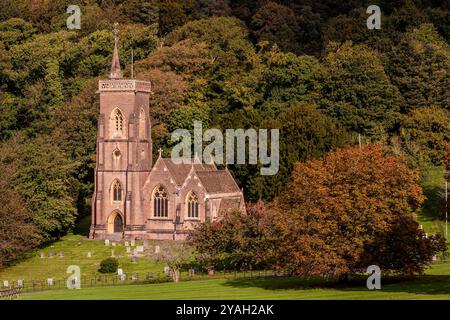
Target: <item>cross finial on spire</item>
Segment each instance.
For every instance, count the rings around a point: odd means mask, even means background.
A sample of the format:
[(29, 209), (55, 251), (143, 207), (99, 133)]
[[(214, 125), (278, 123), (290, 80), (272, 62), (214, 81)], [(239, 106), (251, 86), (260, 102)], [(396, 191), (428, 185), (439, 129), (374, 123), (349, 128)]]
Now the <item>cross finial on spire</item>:
[(113, 32), (115, 36), (115, 41), (117, 44), (119, 31), (118, 29), (118, 25), (120, 25), (116, 22), (115, 21), (114, 26)]
[(118, 23), (116, 23), (118, 22), (114, 23), (114, 27), (113, 31), (115, 38), (115, 42), (114, 47), (113, 56), (110, 74), (110, 79), (121, 79), (123, 76), (120, 65), (120, 61), (117, 46), (119, 36)]
[(162, 148), (160, 148), (158, 149), (159, 155), (160, 159), (162, 156), (162, 152), (163, 152)]

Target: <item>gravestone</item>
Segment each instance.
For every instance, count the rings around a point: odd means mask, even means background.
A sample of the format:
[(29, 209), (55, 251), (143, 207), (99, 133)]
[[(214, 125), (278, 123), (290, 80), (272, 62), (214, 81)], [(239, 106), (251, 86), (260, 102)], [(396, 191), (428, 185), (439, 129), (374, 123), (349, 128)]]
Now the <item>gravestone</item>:
[(40, 258), (42, 259), (45, 258), (45, 255), (42, 251), (40, 254)]
[(137, 252), (142, 252), (140, 253), (144, 252), (144, 246), (137, 246), (136, 248)]
[(48, 278), (47, 281), (47, 285), (49, 286), (53, 286), (54, 285), (54, 281), (53, 278)]
[(64, 257), (64, 253), (63, 252), (59, 252), (59, 257), (63, 258)]
[(109, 246), (110, 242), (108, 239), (105, 239), (104, 244), (105, 242), (105, 246)]
[(114, 242), (112, 242), (112, 246), (115, 247), (116, 245), (116, 243)]
[(131, 253), (131, 247), (126, 247), (126, 251), (127, 253)]
[(135, 241), (133, 238), (131, 241), (131, 246), (135, 246)]
[(161, 246), (157, 245), (155, 247), (155, 253), (160, 253), (160, 247)]
[(434, 255), (432, 258), (433, 261), (436, 261), (437, 259), (437, 255)]
[(3, 283), (3, 287), (8, 288), (9, 288), (9, 282), (6, 280), (4, 280)]
[(92, 253), (91, 252), (87, 252), (87, 258), (91, 258), (92, 257)]
[(144, 240), (143, 242), (143, 246), (146, 247), (147, 247), (149, 243), (148, 240)]
[(125, 241), (125, 246), (128, 247), (129, 246), (129, 242), (127, 241)]
[(195, 270), (191, 268), (188, 270), (189, 277), (191, 277), (195, 275)]
[(153, 279), (153, 273), (152, 272), (148, 272), (146, 276), (147, 279), (150, 280), (148, 279)]
[(133, 255), (131, 258), (132, 265), (133, 264), (138, 264), (138, 261), (137, 256)]
[(53, 256), (53, 252), (49, 252), (48, 255), (49, 258), (52, 258)]
[(24, 285), (24, 281), (22, 280), (17, 280), (17, 287), (22, 288), (23, 288)]
[(164, 272), (166, 275), (170, 274), (170, 270), (171, 270), (169, 266), (165, 266), (164, 268)]
[(132, 273), (131, 278), (131, 280), (138, 280), (138, 277), (137, 273)]
[(124, 274), (120, 275), (120, 279), (121, 281), (125, 281), (126, 280), (126, 276), (127, 275)]
[(114, 249), (112, 249), (111, 252), (111, 257), (115, 257)]
[(117, 271), (119, 276), (123, 275), (123, 269), (120, 269), (120, 267)]

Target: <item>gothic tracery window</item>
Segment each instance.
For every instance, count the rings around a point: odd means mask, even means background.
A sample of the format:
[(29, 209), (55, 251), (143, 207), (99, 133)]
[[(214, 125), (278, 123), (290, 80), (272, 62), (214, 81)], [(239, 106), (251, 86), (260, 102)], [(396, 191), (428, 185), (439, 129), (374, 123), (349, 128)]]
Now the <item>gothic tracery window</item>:
[(124, 122), (124, 118), (122, 113), (119, 109), (115, 109), (114, 113), (113, 114), (114, 130), (114, 134), (115, 136), (119, 136), (122, 135)]
[(113, 183), (112, 187), (113, 197), (113, 201), (116, 202), (121, 202), (122, 200), (122, 188), (121, 183), (117, 180), (116, 179)]
[(168, 195), (164, 187), (160, 186), (155, 189), (155, 191), (153, 196), (154, 206), (154, 217), (168, 217)]
[(187, 199), (188, 213), (188, 218), (198, 218), (199, 216), (199, 204), (197, 195), (193, 192), (190, 192)]

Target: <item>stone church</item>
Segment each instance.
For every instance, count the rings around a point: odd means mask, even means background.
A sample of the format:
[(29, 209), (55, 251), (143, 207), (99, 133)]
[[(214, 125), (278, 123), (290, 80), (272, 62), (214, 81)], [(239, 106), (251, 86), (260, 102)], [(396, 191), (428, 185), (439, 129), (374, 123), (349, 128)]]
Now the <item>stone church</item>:
[(152, 93), (151, 82), (123, 78), (120, 66), (116, 35), (112, 64), (109, 79), (99, 81), (100, 114), (98, 124), (94, 195), (92, 199), (92, 221), (89, 238), (96, 239), (184, 239), (197, 223), (217, 219), (221, 213), (234, 208), (244, 209), (243, 194), (228, 170), (218, 170), (214, 163), (206, 164), (195, 160), (190, 164), (176, 164), (169, 158), (163, 158), (160, 149), (159, 156), (153, 164), (152, 155), (151, 122), (149, 116), (149, 98)]

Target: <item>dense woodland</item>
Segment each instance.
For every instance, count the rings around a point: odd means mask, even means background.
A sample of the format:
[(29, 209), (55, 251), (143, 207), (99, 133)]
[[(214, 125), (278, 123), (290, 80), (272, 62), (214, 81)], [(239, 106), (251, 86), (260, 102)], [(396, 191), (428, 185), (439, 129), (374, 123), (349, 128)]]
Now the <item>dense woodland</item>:
[[(134, 71), (137, 78), (152, 81), (154, 91), (150, 103), (154, 151), (161, 147), (168, 156), (173, 143), (169, 135), (176, 128), (192, 129), (194, 119), (203, 121), (203, 128), (280, 128), (280, 170), (275, 176), (261, 176), (258, 165), (235, 165), (229, 167), (249, 202), (263, 200), (282, 209), (286, 202), (280, 202), (286, 195), (300, 192), (294, 181), (301, 162), (318, 161), (335, 149), (348, 148), (357, 156), (358, 136), (363, 146), (382, 145), (385, 153), (402, 160), (412, 172), (428, 165), (443, 165), (448, 154), (450, 138), (450, 7), (448, 2), (436, 0), (413, 1), (409, 0), (377, 1), (382, 10), (381, 30), (367, 30), (366, 23), (368, 2), (360, 0), (340, 1), (323, 0), (270, 1), (264, 0), (96, 0), (75, 1), (81, 8), (81, 30), (66, 29), (67, 6), (75, 3), (71, 0), (1, 0), (0, 6), (0, 160), (2, 171), (0, 178), (0, 266), (39, 244), (59, 236), (71, 229), (79, 218), (90, 214), (90, 198), (92, 194), (98, 100), (96, 95), (97, 81), (108, 75), (114, 41), (113, 22), (119, 22), (121, 63), (126, 76), (130, 76), (132, 49), (135, 58)], [(410, 213), (424, 201), (420, 189), (414, 194), (416, 204), (396, 207), (399, 212)], [(411, 187), (418, 181), (406, 181)], [(322, 164), (322, 171), (330, 168)]]

